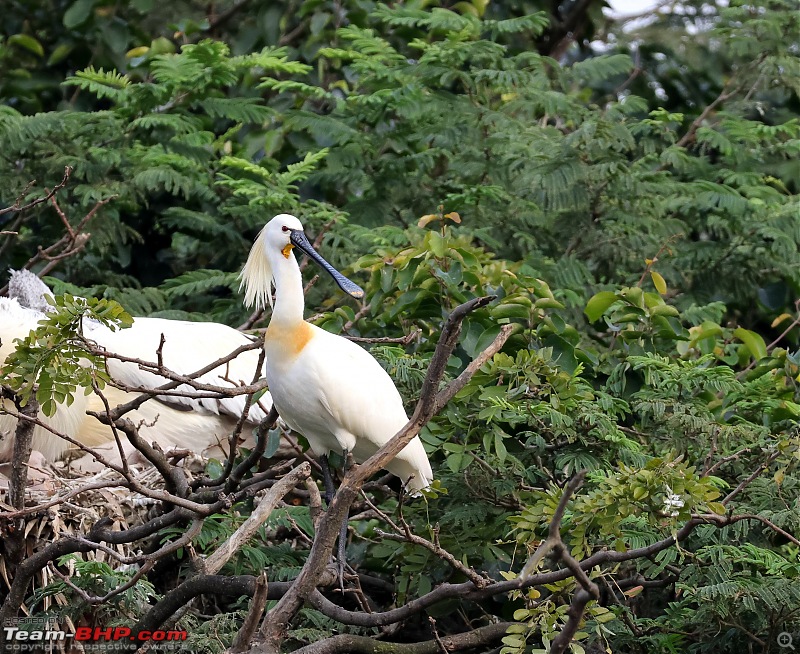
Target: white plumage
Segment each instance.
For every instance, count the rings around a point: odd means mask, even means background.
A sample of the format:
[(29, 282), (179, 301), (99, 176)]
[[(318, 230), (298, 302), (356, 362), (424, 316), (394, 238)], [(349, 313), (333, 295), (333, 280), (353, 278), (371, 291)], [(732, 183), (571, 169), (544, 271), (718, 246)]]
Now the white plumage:
[[(84, 320), (84, 336), (110, 352), (155, 363), (162, 333), (165, 339), (162, 355), (165, 368), (182, 375), (187, 375), (217, 360), (229, 355), (238, 348), (252, 342), (247, 336), (224, 324), (173, 320), (158, 318), (136, 317), (130, 328), (113, 331), (101, 323)], [(250, 350), (196, 379), (200, 382), (225, 388), (249, 384), (264, 375), (258, 370), (259, 350)], [(195, 398), (170, 395), (156, 397), (163, 402), (195, 411), (201, 409), (216, 415), (222, 414), (238, 418), (245, 407), (245, 394), (227, 398)], [(153, 388), (168, 383), (168, 379), (156, 373), (140, 369), (137, 364), (109, 357), (108, 368), (111, 377), (126, 385)], [(251, 407), (249, 417), (256, 424), (267, 415), (271, 405), (269, 392), (261, 398), (266, 409), (257, 405)], [(175, 389), (193, 393), (198, 393), (187, 384)]]
[[(26, 337), (45, 315), (40, 312), (22, 307), (14, 298), (0, 298), (0, 367), (15, 348), (14, 339)], [(70, 435), (77, 435), (85, 418), (89, 399), (82, 392), (78, 392), (72, 405), (66, 410), (59, 409), (51, 418), (40, 415), (40, 420), (62, 433)], [(69, 445), (44, 428), (36, 425), (33, 435), (33, 449), (40, 451), (49, 461), (56, 460), (66, 449)], [(17, 419), (5, 413), (0, 413), (0, 462), (10, 461), (13, 453), (14, 436), (17, 424)], [(8, 410), (15, 411), (14, 403), (9, 400), (2, 400), (2, 407)], [(97, 446), (101, 441), (90, 443)]]
[[(363, 462), (394, 436), (408, 421), (401, 397), (388, 374), (369, 353), (349, 340), (325, 331), (303, 320), (304, 299), (301, 272), (291, 249), (297, 246), (328, 270), (344, 290), (356, 296), (363, 292), (333, 269), (313, 249), (304, 235), (302, 225), (296, 217), (282, 213), (271, 220), (258, 236), (242, 273), (246, 304), (261, 306), (272, 302), (272, 286), (275, 286), (275, 302), (269, 327), (265, 335), (266, 377), (278, 412), (288, 425), (305, 436), (317, 456), (348, 450), (357, 462)], [(418, 491), (429, 486), (433, 476), (430, 464), (420, 439), (416, 437), (385, 467), (403, 481), (410, 490)]]
[[(94, 320), (84, 320), (83, 329), (85, 336), (110, 352), (155, 363), (162, 334), (166, 340), (162, 351), (164, 366), (178, 374), (188, 375), (251, 342), (247, 336), (226, 325), (141, 317), (135, 319), (131, 328), (114, 331)], [(141, 436), (149, 442), (156, 441), (164, 449), (177, 447), (208, 455), (220, 456), (219, 444), (225, 445), (244, 408), (245, 395), (229, 398), (189, 398), (166, 396), (148, 401), (125, 416), (139, 426)], [(85, 413), (89, 411), (104, 412), (104, 406), (100, 398), (93, 394), (86, 396), (79, 390), (72, 406), (60, 405), (52, 418), (41, 418), (60, 431), (91, 447), (103, 446), (103, 455), (118, 460), (111, 429)], [(45, 314), (20, 306), (15, 299), (0, 298), (0, 364), (13, 349), (13, 339), (26, 336)], [(264, 371), (258, 371), (259, 351), (249, 350), (197, 379), (205, 383), (226, 388), (250, 383)], [(154, 388), (170, 381), (158, 374), (140, 369), (137, 364), (108, 358), (108, 369), (113, 378), (125, 385)], [(36, 307), (48, 306), (41, 299), (51, 291), (36, 276), (26, 270), (13, 273), (9, 292)], [(34, 433), (34, 449), (41, 451), (51, 461), (63, 455), (69, 445), (38, 426)], [(13, 451), (13, 435), (17, 420), (9, 416), (0, 416), (0, 462), (9, 460)], [(271, 407), (271, 396), (266, 392), (256, 405), (251, 406), (243, 436), (248, 436), (251, 429), (265, 417)], [(133, 400), (138, 395), (107, 386), (103, 391), (111, 407)], [(194, 392), (188, 385), (180, 389)]]

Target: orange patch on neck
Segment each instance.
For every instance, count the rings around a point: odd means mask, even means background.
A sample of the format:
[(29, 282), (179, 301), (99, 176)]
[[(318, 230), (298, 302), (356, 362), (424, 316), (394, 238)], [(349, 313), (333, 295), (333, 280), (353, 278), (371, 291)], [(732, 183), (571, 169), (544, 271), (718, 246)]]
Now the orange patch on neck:
[(265, 334), (265, 339), (276, 345), (287, 354), (293, 357), (299, 354), (313, 337), (313, 330), (309, 323), (303, 321), (291, 328), (284, 328), (271, 324)]
[(291, 251), (294, 247), (294, 246), (291, 242), (284, 247), (281, 251), (284, 257), (288, 259), (290, 255)]

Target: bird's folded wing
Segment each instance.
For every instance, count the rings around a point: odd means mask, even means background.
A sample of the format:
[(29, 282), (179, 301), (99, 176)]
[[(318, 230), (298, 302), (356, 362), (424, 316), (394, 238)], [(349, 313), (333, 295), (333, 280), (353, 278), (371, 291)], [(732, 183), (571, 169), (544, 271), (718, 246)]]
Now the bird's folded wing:
[[(152, 318), (135, 318), (133, 327), (113, 331), (101, 324), (85, 320), (84, 330), (87, 337), (110, 352), (153, 363), (158, 361), (158, 349), (163, 335), (162, 361), (165, 367), (178, 374), (188, 375), (226, 356), (250, 341), (247, 336), (230, 327), (215, 323), (200, 323)], [(234, 359), (197, 378), (200, 382), (226, 388), (249, 384), (264, 374), (258, 370), (259, 350), (249, 350), (241, 353)], [(224, 413), (238, 418), (244, 409), (245, 394), (227, 398), (191, 398), (175, 396), (158, 396), (159, 401), (188, 410), (204, 409), (215, 414)], [(118, 381), (128, 386), (154, 388), (169, 382), (166, 378), (154, 372), (142, 369), (135, 363), (108, 358), (109, 373)], [(250, 409), (249, 420), (256, 423), (265, 417), (271, 406), (271, 399), (268, 393), (261, 398), (261, 406), (255, 405)], [(198, 393), (186, 384), (178, 389), (191, 393)]]
[(402, 399), (389, 375), (370, 354), (357, 345), (344, 339), (332, 337), (336, 339), (329, 344), (319, 341), (326, 351), (324, 365), (309, 365), (319, 380), (320, 400), (336, 427), (360, 439), (366, 439), (371, 445), (364, 444), (370, 451), (367, 457), (392, 437), (407, 421)]

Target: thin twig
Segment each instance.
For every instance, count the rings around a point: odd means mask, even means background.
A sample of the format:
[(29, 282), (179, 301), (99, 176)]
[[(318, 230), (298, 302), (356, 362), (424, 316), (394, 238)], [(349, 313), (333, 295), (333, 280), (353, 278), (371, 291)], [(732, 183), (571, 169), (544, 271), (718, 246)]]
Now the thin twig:
[(28, 182), (22, 192), (13, 205), (0, 210), (0, 216), (13, 211), (23, 212), (31, 209), (43, 203), (47, 202), (60, 190), (65, 187), (73, 170), (71, 166), (65, 166), (63, 179), (50, 190), (45, 189), (46, 195), (40, 198), (34, 200), (25, 205), (21, 205), (22, 199), (36, 182), (34, 181)]
[(764, 473), (768, 469), (769, 465), (781, 455), (781, 450), (776, 449), (754, 472), (745, 479), (720, 502), (724, 505), (727, 505), (758, 477)]

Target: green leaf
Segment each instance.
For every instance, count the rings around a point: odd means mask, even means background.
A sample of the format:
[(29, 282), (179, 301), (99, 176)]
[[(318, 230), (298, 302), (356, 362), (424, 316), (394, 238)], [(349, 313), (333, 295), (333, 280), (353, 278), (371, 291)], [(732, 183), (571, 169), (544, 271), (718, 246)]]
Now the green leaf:
[(594, 295), (588, 302), (584, 311), (590, 322), (594, 322), (599, 319), (612, 304), (618, 299), (616, 294), (610, 291), (603, 291)]
[(678, 310), (673, 306), (664, 304), (665, 305), (659, 305), (652, 308), (650, 310), (651, 315), (658, 316), (665, 316), (678, 317), (680, 314)]
[(764, 339), (758, 333), (739, 327), (734, 332), (734, 336), (742, 341), (755, 359), (758, 360), (766, 357), (768, 353)]
[(667, 291), (667, 286), (665, 281), (662, 275), (655, 271), (650, 271), (651, 278), (655, 287), (659, 294), (664, 295)]
[(73, 29), (86, 21), (91, 14), (94, 6), (94, 0), (77, 0), (65, 11), (63, 18), (63, 24), (68, 29)]
[(207, 463), (205, 471), (208, 476), (212, 478), (217, 478), (221, 476), (224, 472), (224, 468), (220, 461), (212, 458)]
[(502, 435), (498, 433), (494, 433), (494, 441), (495, 451), (502, 466), (503, 462), (504, 463), (507, 456), (507, 450), (505, 444), (504, 444)]
[(447, 456), (446, 462), (448, 466), (453, 473), (457, 473), (460, 471), (462, 463), (464, 456), (463, 451), (458, 453), (454, 453)]
[(536, 300), (534, 306), (537, 308), (542, 308), (565, 309), (564, 304), (552, 298), (544, 298), (540, 298)]
[(711, 321), (704, 321), (701, 325), (690, 329), (691, 342), (693, 345), (699, 341), (708, 338), (713, 338), (722, 335), (723, 331), (722, 327), (718, 324)]
[(437, 232), (431, 231), (429, 234), (429, 241), (431, 250), (435, 256), (441, 258), (445, 256), (447, 245), (446, 240)]
[(490, 309), (491, 314), (494, 319), (513, 318), (528, 319), (530, 316), (530, 308), (517, 304), (501, 304)]
[(498, 325), (493, 325), (484, 331), (477, 340), (474, 352), (479, 353), (486, 349), (494, 340), (501, 331), (501, 327)]
[(58, 63), (68, 56), (70, 52), (72, 52), (74, 45), (70, 43), (63, 43), (59, 45), (52, 51), (50, 56), (47, 61), (47, 66), (52, 66)]
[(25, 49), (40, 57), (44, 56), (44, 51), (42, 46), (38, 40), (26, 34), (16, 34), (9, 37), (7, 41), (9, 45), (15, 45)]
[(522, 636), (514, 635), (508, 635), (502, 638), (502, 642), (507, 645), (511, 647), (515, 647), (520, 648), (524, 647), (525, 641)]
[(331, 15), (325, 12), (320, 12), (318, 13), (314, 13), (310, 22), (310, 30), (312, 34), (316, 35), (320, 33), (328, 23), (330, 21)]
[(281, 434), (280, 429), (271, 429), (267, 438), (267, 443), (263, 457), (268, 459), (273, 457), (280, 447), (281, 439)]

